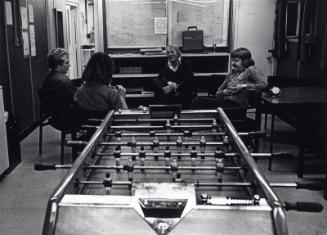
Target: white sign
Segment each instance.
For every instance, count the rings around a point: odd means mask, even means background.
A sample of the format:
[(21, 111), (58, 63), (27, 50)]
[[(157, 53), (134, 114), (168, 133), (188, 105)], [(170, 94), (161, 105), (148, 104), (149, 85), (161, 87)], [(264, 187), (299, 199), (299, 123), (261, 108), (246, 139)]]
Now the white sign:
[(167, 17), (158, 17), (156, 18), (155, 19), (155, 34), (167, 34)]

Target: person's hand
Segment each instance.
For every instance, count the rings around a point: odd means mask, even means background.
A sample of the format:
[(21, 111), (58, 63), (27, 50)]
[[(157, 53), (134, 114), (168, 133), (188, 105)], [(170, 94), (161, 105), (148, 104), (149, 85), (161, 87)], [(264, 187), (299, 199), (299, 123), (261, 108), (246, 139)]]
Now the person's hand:
[(178, 87), (178, 85), (174, 82), (168, 81), (168, 83), (167, 83), (170, 89), (172, 90), (176, 90)]
[(246, 86), (248, 85), (244, 84), (238, 84), (233, 86), (232, 86), (228, 88), (228, 92), (229, 90), (231, 93), (235, 93), (234, 94), (243, 89), (246, 89)]
[(125, 97), (126, 93), (126, 89), (121, 85), (116, 85), (117, 91), (118, 89), (118, 94), (123, 97)]
[(224, 90), (218, 90), (215, 95), (215, 96), (218, 100), (222, 100), (223, 98), (223, 94), (224, 96), (223, 91)]

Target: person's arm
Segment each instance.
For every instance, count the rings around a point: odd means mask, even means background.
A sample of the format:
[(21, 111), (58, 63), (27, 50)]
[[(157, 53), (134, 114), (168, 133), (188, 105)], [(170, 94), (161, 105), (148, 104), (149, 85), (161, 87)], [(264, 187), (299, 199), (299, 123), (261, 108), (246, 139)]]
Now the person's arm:
[(177, 88), (180, 87), (188, 86), (188, 87), (193, 85), (194, 75), (192, 69), (192, 65), (190, 61), (186, 60), (182, 60), (180, 67), (178, 71), (180, 79), (179, 80), (176, 84), (177, 84)]
[(119, 85), (115, 86), (117, 87), (119, 98), (120, 103), (118, 109), (128, 109), (128, 108), (125, 98), (126, 94), (126, 90), (123, 86)]
[(125, 98), (126, 92), (126, 90), (123, 86), (119, 85), (115, 86), (117, 87), (111, 87), (105, 92), (107, 92), (108, 106), (109, 109), (113, 108), (112, 107), (116, 110), (121, 109), (128, 109), (128, 107)]
[(262, 91), (266, 88), (268, 84), (266, 83), (268, 82), (264, 81), (264, 76), (262, 72), (258, 69), (255, 67), (252, 66), (248, 68), (249, 78), (248, 76), (248, 81), (245, 85), (244, 88), (248, 89), (246, 90)]

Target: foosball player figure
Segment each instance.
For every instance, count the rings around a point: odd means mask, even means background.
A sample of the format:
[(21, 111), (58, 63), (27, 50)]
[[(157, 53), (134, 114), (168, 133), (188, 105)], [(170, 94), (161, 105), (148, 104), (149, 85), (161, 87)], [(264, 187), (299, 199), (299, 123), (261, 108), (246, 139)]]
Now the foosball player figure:
[(175, 158), (173, 158), (171, 162), (171, 170), (170, 168), (172, 176), (172, 181), (175, 182), (176, 180), (176, 176), (178, 172), (178, 166), (177, 162)]
[(217, 146), (215, 153), (214, 154), (216, 161), (217, 164), (218, 160), (218, 159), (223, 158), (224, 160), (225, 154), (222, 150), (221, 152), (221, 149), (218, 147)]
[(218, 182), (222, 182), (223, 178), (224, 166), (224, 158), (218, 158), (216, 165), (216, 169), (217, 177)]
[(178, 125), (178, 119), (179, 119), (177, 114), (175, 114), (173, 118), (173, 125), (176, 126)]
[(121, 141), (122, 133), (120, 130), (117, 130), (115, 133), (116, 141), (119, 142)]
[[(157, 137), (154, 137), (153, 143), (152, 144), (152, 148), (154, 153), (158, 153), (159, 147), (159, 141)], [(155, 155), (154, 158), (156, 160), (158, 160), (158, 155)]]
[(134, 163), (131, 158), (130, 160), (129, 158), (128, 164), (126, 165), (124, 165), (123, 169), (127, 171), (128, 176), (128, 180), (131, 181), (133, 181), (134, 173)]
[(137, 144), (134, 135), (131, 139), (131, 141), (129, 143), (131, 150), (132, 153), (135, 153), (136, 152), (136, 148)]
[(176, 182), (181, 182), (182, 181), (182, 177), (181, 173), (177, 172), (179, 173), (176, 173), (175, 183)]
[[(196, 146), (192, 146), (192, 149), (190, 154), (191, 160), (191, 164), (194, 168), (196, 166), (196, 162), (197, 156)], [(193, 173), (195, 170), (196, 169), (192, 169)]]
[(184, 145), (187, 150), (188, 146), (187, 142), (189, 142), (192, 136), (192, 132), (188, 130), (185, 130), (184, 133), (184, 140), (186, 143)]
[(214, 120), (213, 118), (212, 127), (212, 132), (215, 133), (218, 131), (218, 125), (215, 118)]
[(253, 197), (253, 205), (259, 205), (260, 203), (260, 195), (258, 194), (254, 194)]
[(171, 129), (171, 125), (169, 120), (166, 121), (166, 127), (165, 125), (167, 136), (167, 140), (171, 139), (170, 138)]
[(153, 140), (154, 140), (156, 133), (154, 130), (150, 130), (152, 131), (149, 131), (149, 136), (153, 138)]
[(224, 150), (225, 152), (229, 152), (230, 148), (230, 144), (228, 136), (224, 136), (223, 139), (223, 144)]
[(200, 147), (200, 153), (204, 154), (202, 156), (201, 154), (201, 159), (205, 159), (205, 155), (204, 155), (206, 148), (206, 141), (204, 136), (202, 136), (200, 140), (200, 145), (199, 143)]
[(105, 194), (110, 194), (112, 187), (112, 180), (111, 176), (109, 172), (108, 171), (105, 175), (105, 179), (103, 181), (103, 185), (105, 189)]
[[(140, 148), (139, 155), (140, 165), (143, 166), (145, 165), (145, 160), (146, 154), (144, 148), (144, 146), (141, 146)], [(144, 169), (141, 169), (141, 172), (144, 172)]]
[(120, 170), (118, 167), (120, 166), (120, 162), (121, 154), (120, 146), (116, 146), (114, 151), (113, 155), (115, 159), (116, 167), (116, 171), (119, 172)]
[[(169, 148), (169, 146), (166, 146), (164, 153), (164, 157), (165, 163), (166, 166), (170, 166), (171, 156), (171, 152)], [(166, 172), (169, 172), (169, 169), (166, 169)]]
[(179, 136), (176, 141), (176, 144), (178, 156), (178, 160), (181, 160), (181, 155), (180, 155), (182, 152), (182, 147), (183, 145), (181, 137)]

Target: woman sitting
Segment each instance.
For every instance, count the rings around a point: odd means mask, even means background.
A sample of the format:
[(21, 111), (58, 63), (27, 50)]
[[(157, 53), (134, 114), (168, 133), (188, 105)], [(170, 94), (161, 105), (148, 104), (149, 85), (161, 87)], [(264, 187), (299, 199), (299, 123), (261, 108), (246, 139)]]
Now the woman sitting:
[(192, 105), (192, 108), (200, 108), (204, 109), (221, 107), (226, 109), (226, 110), (230, 109), (240, 110), (236, 113), (240, 118), (245, 117), (248, 104), (247, 92), (248, 90), (260, 92), (264, 90), (267, 86), (267, 82), (263, 81), (264, 77), (262, 73), (259, 69), (254, 66), (255, 64), (251, 56), (251, 52), (245, 48), (238, 48), (231, 53), (231, 64), (232, 70), (227, 76), (223, 83), (219, 86), (215, 96), (217, 98), (197, 98)]
[(82, 75), (83, 85), (75, 92), (75, 99), (77, 103), (82, 109), (100, 113), (102, 112), (105, 113), (112, 109), (116, 110), (121, 109), (128, 109), (125, 99), (126, 90), (123, 86), (119, 85), (115, 86), (111, 86), (112, 79), (112, 75), (114, 70), (114, 63), (109, 55), (101, 52), (96, 52), (98, 53), (93, 54), (88, 62), (86, 67)]
[(167, 58), (167, 64), (160, 73), (158, 78), (154, 79), (154, 85), (157, 99), (158, 103), (163, 104), (181, 104), (183, 108), (187, 108), (192, 102), (193, 86), (193, 74), (191, 64), (190, 62), (182, 59), (180, 50), (176, 47), (172, 46), (167, 46), (166, 50)]

